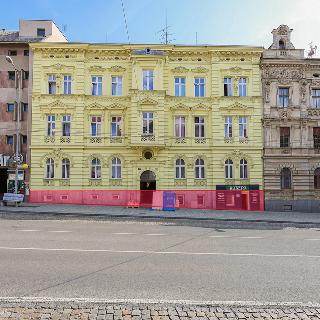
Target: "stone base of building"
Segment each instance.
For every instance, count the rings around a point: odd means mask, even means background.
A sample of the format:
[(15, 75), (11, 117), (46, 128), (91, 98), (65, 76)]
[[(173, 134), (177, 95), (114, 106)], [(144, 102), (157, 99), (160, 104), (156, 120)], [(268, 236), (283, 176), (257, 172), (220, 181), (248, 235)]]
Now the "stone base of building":
[(203, 209), (208, 210), (233, 210), (264, 211), (264, 191), (258, 190), (239, 190), (235, 191), (225, 190), (30, 190), (30, 202), (37, 203), (60, 204), (102, 205), (107, 206), (139, 207), (169, 210), (174, 210), (178, 208)]
[(320, 200), (300, 199), (302, 200), (274, 200), (266, 199), (265, 202), (265, 210), (268, 211), (282, 211), (289, 212), (287, 211), (304, 212), (310, 212), (319, 213), (320, 215)]

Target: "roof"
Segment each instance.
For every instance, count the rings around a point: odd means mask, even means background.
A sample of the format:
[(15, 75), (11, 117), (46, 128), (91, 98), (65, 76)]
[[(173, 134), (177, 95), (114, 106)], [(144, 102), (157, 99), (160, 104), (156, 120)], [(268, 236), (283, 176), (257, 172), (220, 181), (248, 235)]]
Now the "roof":
[(0, 30), (0, 42), (18, 42), (25, 43), (34, 42), (38, 42), (42, 40), (42, 38), (38, 37), (20, 37), (19, 35), (19, 31), (14, 31)]

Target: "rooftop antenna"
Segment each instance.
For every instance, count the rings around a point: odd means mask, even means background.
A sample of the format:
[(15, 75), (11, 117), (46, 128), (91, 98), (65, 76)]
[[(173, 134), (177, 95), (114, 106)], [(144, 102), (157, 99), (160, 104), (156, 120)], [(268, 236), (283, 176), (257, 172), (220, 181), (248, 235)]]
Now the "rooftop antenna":
[(312, 42), (310, 43), (309, 44), (310, 49), (308, 53), (308, 58), (313, 58), (314, 55), (316, 55), (317, 48), (316, 44), (314, 47), (313, 44)]
[(63, 32), (65, 33), (67, 30), (67, 24), (64, 24), (63, 27)]
[(196, 46), (198, 43), (198, 36), (197, 31), (195, 36)]
[(171, 27), (172, 26), (168, 26), (167, 19), (167, 11), (166, 9), (165, 18), (165, 27), (157, 32), (158, 33), (160, 33), (160, 39), (161, 43), (166, 44), (172, 43), (171, 42), (176, 39), (171, 38), (170, 40), (170, 38), (173, 34), (174, 33), (170, 33), (169, 30)]

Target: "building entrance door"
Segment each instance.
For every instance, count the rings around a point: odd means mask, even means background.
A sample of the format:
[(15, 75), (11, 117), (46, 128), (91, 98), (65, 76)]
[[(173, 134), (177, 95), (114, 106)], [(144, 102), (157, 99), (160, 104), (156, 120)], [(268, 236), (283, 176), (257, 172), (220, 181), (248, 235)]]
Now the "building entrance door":
[(154, 172), (149, 170), (147, 170), (142, 173), (140, 177), (140, 206), (145, 207), (152, 207), (153, 193), (155, 189), (156, 191), (156, 176)]

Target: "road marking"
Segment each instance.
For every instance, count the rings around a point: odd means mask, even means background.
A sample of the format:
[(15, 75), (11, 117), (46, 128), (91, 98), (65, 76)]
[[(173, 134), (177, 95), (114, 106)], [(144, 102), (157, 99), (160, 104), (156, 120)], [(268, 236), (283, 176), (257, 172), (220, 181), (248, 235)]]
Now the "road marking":
[(208, 236), (211, 238), (226, 238), (241, 239), (263, 239), (263, 237), (253, 236), (243, 236), (239, 237), (233, 236), (225, 236), (221, 235), (223, 236)]
[(219, 235), (215, 236), (208, 236), (211, 238), (229, 238), (232, 236), (228, 236)]
[(0, 247), (0, 250), (35, 251), (46, 251), (69, 252), (94, 252), (117, 253), (141, 253), (146, 254), (169, 255), (188, 255), (193, 256), (191, 255), (201, 256), (199, 255), (206, 256), (233, 256), (256, 257), (278, 257), (283, 258), (281, 257), (296, 258), (320, 258), (320, 255), (314, 255), (292, 254), (270, 254), (248, 253), (239, 253), (217, 252), (195, 252), (173, 251), (159, 251), (137, 250), (123, 250), (101, 249), (89, 249), (67, 248), (51, 248), (29, 247)]
[(69, 233), (73, 231), (63, 230), (55, 230), (53, 231), (49, 231), (47, 232), (54, 233)]
[(137, 233), (111, 233), (114, 235), (134, 235)]
[(29, 229), (24, 229), (20, 230), (16, 230), (19, 232), (38, 232), (41, 230)]
[(312, 239), (303, 239), (306, 241), (320, 241), (320, 239), (316, 238)]
[(252, 236), (245, 236), (241, 237), (237, 237), (240, 239), (261, 239), (264, 237)]
[(149, 234), (144, 234), (147, 236), (163, 236), (167, 234), (155, 233), (151, 233)]

